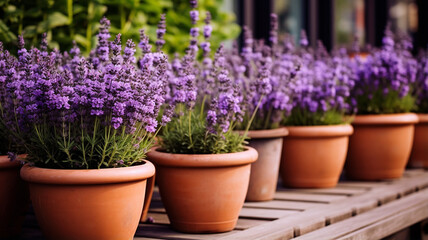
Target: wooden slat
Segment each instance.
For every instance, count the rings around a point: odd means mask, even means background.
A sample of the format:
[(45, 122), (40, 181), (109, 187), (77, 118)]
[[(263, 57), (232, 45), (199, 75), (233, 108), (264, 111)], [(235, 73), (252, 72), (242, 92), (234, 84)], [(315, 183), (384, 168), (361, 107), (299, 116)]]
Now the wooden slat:
[(168, 226), (164, 225), (148, 224), (140, 224), (134, 237), (144, 237), (164, 239), (202, 239), (200, 240), (218, 238), (235, 234), (238, 231), (232, 231), (224, 233), (210, 234), (190, 234), (177, 232), (173, 230)]
[(339, 182), (337, 186), (340, 187), (350, 187), (365, 188), (370, 189), (376, 187), (384, 186), (390, 184), (391, 184), (391, 182), (385, 181), (366, 182), (356, 181), (350, 181), (349, 180), (345, 181)]
[(253, 219), (249, 219), (239, 218), (237, 224), (235, 228), (235, 230), (243, 230), (256, 226), (270, 222), (267, 220)]
[(360, 215), (329, 226), (314, 232), (295, 238), (300, 240), (319, 239), (380, 239), (422, 220), (428, 217), (428, 189), (403, 198)]
[[(251, 219), (239, 218), (237, 224), (235, 228), (237, 230), (244, 230), (267, 222), (270, 220), (262, 219)], [(170, 224), (169, 218), (168, 218), (166, 214), (158, 213), (149, 213), (148, 216), (153, 218), (153, 220), (152, 224), (162, 224), (166, 225)]]
[(323, 203), (313, 203), (305, 202), (291, 201), (287, 201), (271, 200), (273, 201), (261, 202), (248, 202), (243, 205), (246, 207), (260, 208), (269, 209), (278, 209), (297, 210), (304, 210), (325, 205), (327, 204)]
[(158, 224), (170, 224), (170, 222), (166, 213), (150, 212), (149, 212), (147, 216), (148, 218), (152, 218), (153, 220), (153, 222), (151, 223)]
[(324, 194), (319, 194), (313, 195), (305, 193), (293, 192), (289, 192), (285, 191), (287, 192), (278, 192), (276, 193), (274, 198), (277, 200), (291, 200), (305, 202), (327, 203), (335, 202), (341, 200), (343, 200), (347, 198), (347, 196), (336, 195)]
[(338, 195), (349, 196), (361, 194), (365, 193), (369, 189), (363, 188), (351, 188), (343, 187), (337, 186), (339, 187), (332, 188), (308, 189), (288, 190), (289, 191), (297, 192), (301, 193), (320, 194), (327, 194)]
[(275, 220), (279, 218), (291, 215), (299, 212), (301, 211), (291, 210), (285, 210), (271, 209), (267, 209), (251, 208), (243, 207), (240, 213), (240, 217), (249, 218), (259, 219), (270, 220)]

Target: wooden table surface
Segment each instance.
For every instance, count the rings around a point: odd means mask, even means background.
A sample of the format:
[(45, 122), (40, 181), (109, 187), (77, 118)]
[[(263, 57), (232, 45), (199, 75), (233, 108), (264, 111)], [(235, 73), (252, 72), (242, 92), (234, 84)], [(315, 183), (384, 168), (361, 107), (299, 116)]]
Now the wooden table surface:
[[(154, 239), (268, 239), (379, 239), (428, 218), (428, 172), (420, 169), (407, 170), (401, 179), (386, 181), (373, 182), (341, 181), (335, 188), (323, 189), (290, 189), (282, 188), (279, 183), (274, 201), (264, 202), (249, 202), (245, 203), (240, 215), (236, 228), (231, 232), (215, 234), (186, 234), (172, 231), (169, 226), (169, 221), (157, 190), (155, 191), (148, 216), (153, 219), (153, 223), (141, 223), (133, 240)], [(30, 212), (27, 216), (21, 240), (44, 240), (34, 215)]]

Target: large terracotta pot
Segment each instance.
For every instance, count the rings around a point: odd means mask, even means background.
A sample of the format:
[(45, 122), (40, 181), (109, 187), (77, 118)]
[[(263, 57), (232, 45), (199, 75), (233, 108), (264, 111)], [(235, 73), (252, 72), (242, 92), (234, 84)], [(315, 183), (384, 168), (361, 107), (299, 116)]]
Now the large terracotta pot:
[(403, 114), (363, 115), (355, 117), (353, 124), (355, 130), (354, 134), (350, 137), (350, 142), (347, 161), (345, 168), (347, 177), (352, 179), (365, 180), (376, 180), (400, 178), (402, 175), (409, 157), (412, 146), (414, 133), (414, 124), (418, 122), (417, 114), (405, 113)]
[(203, 233), (226, 232), (234, 229), (241, 209), (243, 205), (248, 187), (251, 165), (252, 162), (256, 161), (258, 153), (255, 149), (248, 147), (245, 151), (236, 153), (218, 154), (173, 154), (160, 151), (159, 148), (154, 148), (148, 155), (148, 159), (156, 164), (157, 172), (157, 181), (162, 201), (164, 205), (172, 227), (176, 230), (184, 232), (195, 233)]
[(26, 183), (21, 180), (19, 173), (22, 165), (17, 161), (12, 161), (6, 156), (2, 155), (0, 158), (0, 239), (5, 239), (19, 236), (24, 218), (28, 209), (29, 200), (28, 187)]
[(53, 240), (86, 240), (101, 239), (105, 240), (132, 239), (137, 229), (143, 208), (147, 180), (155, 174), (155, 167), (149, 162), (145, 161), (142, 165), (130, 167), (102, 169), (80, 170), (46, 169), (26, 165), (21, 169), (21, 177), (29, 183), (31, 198), (37, 220), (46, 238)]
[(302, 188), (323, 188), (336, 186), (345, 162), (348, 145), (349, 135), (353, 134), (353, 129), (351, 125), (348, 124), (344, 125), (318, 126), (299, 126), (287, 127), (289, 131), (289, 135), (284, 139), (281, 164), (280, 171), (283, 185), (287, 187)]
[(419, 120), (418, 124), (415, 125), (415, 129), (413, 146), (410, 159), (408, 164), (412, 167), (420, 167), (427, 168), (428, 170), (428, 114), (418, 114), (418, 118)]
[(246, 201), (268, 201), (273, 199), (276, 190), (278, 179), (278, 175), (282, 149), (283, 141), (283, 137), (288, 135), (288, 130), (284, 127), (266, 130), (253, 130), (248, 132), (247, 136), (251, 138), (249, 141), (249, 145), (258, 151), (258, 160), (251, 164), (251, 171), (248, 191), (246, 197)]

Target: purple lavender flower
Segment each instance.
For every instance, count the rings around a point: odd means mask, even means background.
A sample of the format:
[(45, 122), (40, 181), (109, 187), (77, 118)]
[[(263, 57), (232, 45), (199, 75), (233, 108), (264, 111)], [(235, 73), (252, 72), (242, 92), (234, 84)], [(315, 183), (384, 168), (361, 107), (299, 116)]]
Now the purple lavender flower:
[(300, 34), (300, 46), (305, 47), (307, 47), (309, 44), (306, 33), (303, 29)]
[(97, 55), (97, 56), (101, 62), (104, 62), (108, 60), (109, 52), (108, 40), (110, 37), (109, 29), (110, 27), (110, 21), (105, 17), (103, 17), (100, 22), (100, 27), (98, 35), (98, 43), (96, 51)]
[(162, 47), (165, 43), (164, 36), (166, 32), (166, 27), (165, 14), (161, 14), (160, 20), (159, 22), (157, 32), (156, 30), (157, 35), (157, 39), (156, 43), (157, 51), (160, 51)]

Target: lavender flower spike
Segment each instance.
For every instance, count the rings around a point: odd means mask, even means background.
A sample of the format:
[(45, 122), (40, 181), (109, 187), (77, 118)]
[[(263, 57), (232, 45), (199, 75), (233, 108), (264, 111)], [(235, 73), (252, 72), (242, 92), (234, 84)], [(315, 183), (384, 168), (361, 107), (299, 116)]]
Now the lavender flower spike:
[(156, 43), (157, 51), (159, 52), (165, 43), (164, 36), (166, 32), (166, 27), (165, 14), (161, 14), (160, 20), (158, 25), (157, 34), (157, 39)]
[(98, 57), (102, 63), (103, 62), (108, 61), (109, 55), (109, 46), (108, 40), (110, 37), (109, 29), (110, 27), (110, 21), (105, 17), (103, 17), (100, 22), (100, 27), (98, 35), (98, 44), (96, 52)]

